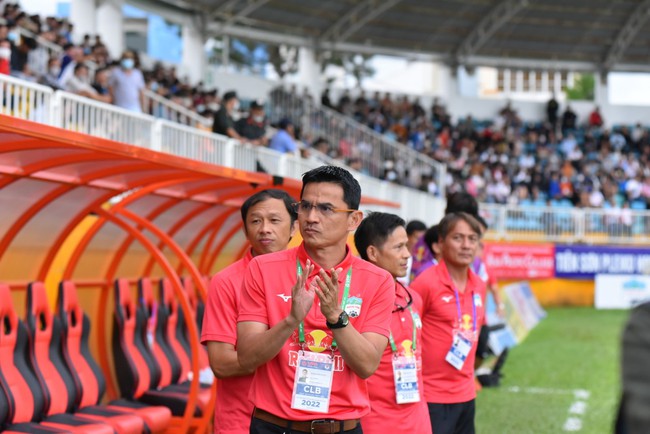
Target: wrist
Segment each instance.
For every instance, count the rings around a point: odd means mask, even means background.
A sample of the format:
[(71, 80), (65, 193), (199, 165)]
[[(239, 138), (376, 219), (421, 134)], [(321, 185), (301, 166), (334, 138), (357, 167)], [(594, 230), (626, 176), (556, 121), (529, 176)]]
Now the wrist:
[(285, 322), (290, 329), (293, 330), (299, 326), (300, 321), (292, 315), (290, 314), (285, 318)]
[(343, 311), (342, 309), (337, 309), (339, 310), (335, 311), (327, 316), (326, 317), (326, 321), (331, 324), (337, 323), (339, 319), (340, 315)]

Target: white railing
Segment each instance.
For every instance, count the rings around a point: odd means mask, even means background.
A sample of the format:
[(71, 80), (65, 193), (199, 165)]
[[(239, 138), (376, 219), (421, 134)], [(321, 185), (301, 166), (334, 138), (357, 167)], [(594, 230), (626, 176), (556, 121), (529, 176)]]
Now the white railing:
[(51, 88), (6, 75), (0, 75), (0, 101), (2, 105), (0, 108), (0, 113), (36, 122), (48, 124), (53, 124), (53, 114), (51, 109), (53, 96), (54, 92)]
[(641, 244), (650, 243), (650, 212), (618, 208), (602, 209), (567, 207), (544, 207), (509, 205), (480, 204), (480, 212), (490, 226), (486, 236), (492, 239), (517, 241), (602, 243)]
[(446, 166), (413, 149), (396, 142), (352, 119), (326, 107), (318, 106), (313, 100), (293, 95), (279, 87), (271, 92), (270, 119), (276, 122), (283, 118), (290, 119), (301, 127), (303, 136), (313, 140), (319, 137), (324, 137), (330, 145), (344, 157), (355, 157), (361, 160), (364, 171), (374, 177), (382, 177), (386, 168), (385, 164), (389, 159), (394, 161), (402, 184), (418, 188), (430, 177), (435, 181), (442, 197), (444, 197)]
[[(266, 148), (239, 143), (224, 136), (142, 114), (133, 113), (117, 107), (35, 84), (0, 74), (0, 113), (135, 145), (207, 163), (251, 171), (262, 169), (271, 174), (291, 178), (299, 179), (303, 173), (322, 164), (327, 158), (313, 151), (312, 158), (302, 158), (296, 155), (279, 153)], [(625, 209), (590, 209), (481, 204), (481, 212), (489, 224), (488, 238), (518, 241), (549, 241), (599, 243), (642, 244), (650, 243), (650, 212)], [(366, 196), (400, 204), (401, 208), (397, 211), (389, 207), (366, 205), (365, 210), (380, 210), (398, 213), (407, 219), (419, 219), (429, 224), (437, 223), (442, 215), (445, 201), (424, 192), (387, 182), (351, 170)]]
[(152, 148), (159, 151), (212, 164), (234, 167), (233, 154), (232, 148), (237, 143), (224, 136), (217, 135), (209, 132), (199, 130), (195, 128), (166, 121), (158, 120), (155, 122)]
[(150, 116), (128, 111), (112, 105), (99, 102), (80, 96), (66, 92), (56, 91), (54, 98), (56, 102), (55, 108), (58, 110), (57, 125), (62, 128), (112, 140), (144, 147), (150, 147), (152, 140), (152, 133), (155, 119)]
[(157, 118), (168, 120), (185, 125), (194, 126), (202, 126), (208, 128), (212, 127), (211, 121), (207, 118), (185, 107), (155, 93), (145, 88), (144, 93), (144, 112), (152, 115)]

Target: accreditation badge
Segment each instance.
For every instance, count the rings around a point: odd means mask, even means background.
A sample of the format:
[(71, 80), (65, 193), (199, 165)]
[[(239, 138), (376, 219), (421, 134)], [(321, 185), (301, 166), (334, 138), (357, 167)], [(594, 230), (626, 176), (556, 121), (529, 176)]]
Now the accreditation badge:
[(459, 332), (454, 332), (454, 336), (451, 348), (447, 354), (445, 360), (458, 370), (462, 370), (464, 364), (472, 348), (472, 341)]
[(418, 383), (417, 363), (415, 356), (398, 356), (393, 358), (392, 362), (393, 366), (394, 381), (396, 393), (396, 400), (397, 404), (402, 404), (415, 403), (420, 401), (420, 393)]
[(328, 413), (329, 407), (334, 370), (334, 362), (331, 356), (328, 354), (300, 351), (298, 355), (292, 395), (291, 408), (311, 412)]

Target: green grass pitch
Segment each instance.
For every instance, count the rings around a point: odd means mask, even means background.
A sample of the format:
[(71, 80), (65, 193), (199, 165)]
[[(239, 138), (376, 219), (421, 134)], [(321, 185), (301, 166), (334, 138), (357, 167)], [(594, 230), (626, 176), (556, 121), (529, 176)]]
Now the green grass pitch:
[(628, 315), (627, 311), (598, 311), (592, 308), (556, 308), (548, 310), (548, 316), (537, 325), (522, 343), (511, 351), (503, 370), (504, 375), (501, 386), (497, 388), (485, 388), (478, 394), (476, 424), (478, 434), (535, 434), (575, 432), (593, 434), (612, 432), (620, 393), (620, 336)]

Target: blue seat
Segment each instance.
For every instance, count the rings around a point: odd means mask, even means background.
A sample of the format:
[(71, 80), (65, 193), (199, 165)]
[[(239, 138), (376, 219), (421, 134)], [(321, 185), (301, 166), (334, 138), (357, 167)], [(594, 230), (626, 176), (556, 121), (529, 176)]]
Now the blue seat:
[(638, 200), (636, 200), (632, 201), (630, 205), (631, 209), (636, 210), (646, 210), (647, 208), (645, 201), (636, 199)]

